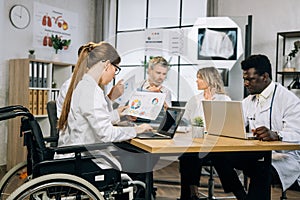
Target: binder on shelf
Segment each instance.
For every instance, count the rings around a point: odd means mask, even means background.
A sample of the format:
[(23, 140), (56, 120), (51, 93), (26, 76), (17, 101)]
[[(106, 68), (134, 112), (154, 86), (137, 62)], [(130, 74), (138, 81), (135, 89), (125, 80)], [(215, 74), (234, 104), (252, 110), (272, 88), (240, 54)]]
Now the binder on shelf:
[(38, 77), (38, 63), (37, 62), (33, 62), (33, 66), (32, 70), (33, 76), (32, 78), (33, 82), (32, 87), (37, 87), (38, 85), (38, 79), (37, 81)]
[(34, 62), (30, 61), (29, 66), (29, 87), (33, 87), (33, 63)]
[(33, 91), (32, 94), (33, 92), (32, 100), (33, 104), (32, 102), (33, 106), (32, 113), (33, 115), (37, 115), (38, 113), (38, 90), (31, 90)]
[(43, 103), (44, 105), (43, 98), (43, 90), (38, 90), (38, 115), (43, 115)]
[(47, 86), (47, 64), (43, 64), (43, 68), (42, 73), (43, 73), (42, 80), (42, 87), (46, 88)]
[(44, 64), (42, 63), (38, 63), (38, 77), (37, 81), (38, 81), (37, 87), (41, 88), (43, 85), (43, 66)]
[(49, 99), (53, 100), (56, 100), (59, 94), (59, 90), (52, 90), (51, 93), (51, 98)]
[(47, 110), (48, 96), (48, 90), (43, 90), (43, 115), (47, 115)]
[(29, 104), (28, 108), (31, 113), (33, 113), (33, 90), (29, 89), (29, 94), (28, 99), (29, 101), (28, 106)]

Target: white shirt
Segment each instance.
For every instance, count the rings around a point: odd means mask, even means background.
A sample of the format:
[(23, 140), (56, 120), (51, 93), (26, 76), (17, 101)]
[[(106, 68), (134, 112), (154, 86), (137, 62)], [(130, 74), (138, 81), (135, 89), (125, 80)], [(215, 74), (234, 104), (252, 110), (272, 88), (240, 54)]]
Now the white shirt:
[[(166, 94), (166, 96), (165, 101), (168, 106), (171, 107), (172, 104), (171, 103), (172, 96), (171, 95), (171, 91), (169, 89), (162, 85), (161, 90), (161, 92)], [(144, 80), (142, 81), (139, 83), (138, 83), (136, 87), (138, 91), (148, 91), (147, 89), (150, 85), (149, 81), (148, 80)]]
[[(119, 142), (134, 138), (136, 135), (136, 130), (132, 127), (116, 127), (112, 125), (111, 118), (107, 102), (103, 91), (92, 77), (87, 74), (86, 73), (78, 84), (73, 93), (71, 102), (70, 111), (68, 117), (68, 125), (65, 131), (60, 131), (58, 146), (80, 145), (107, 142)], [(109, 152), (114, 148), (88, 152), (96, 155), (100, 154), (112, 161), (120, 169), (122, 168), (116, 158)], [(96, 160), (97, 164), (102, 168), (107, 168), (112, 167), (109, 162), (106, 162), (104, 158), (100, 160)], [(60, 155), (56, 155), (56, 158), (60, 158)]]
[[(277, 87), (273, 101), (271, 117), (271, 130), (279, 132), (283, 139), (283, 141), (292, 142), (300, 144), (300, 99), (296, 95), (280, 84), (276, 83)], [(275, 87), (275, 83), (273, 82), (259, 95), (258, 100), (255, 95), (250, 95), (243, 100), (243, 107), (246, 123), (247, 124), (249, 123), (250, 128), (256, 128), (263, 125), (270, 129), (270, 113), (271, 103)], [(283, 151), (273, 151), (272, 158), (272, 165), (277, 171), (281, 180), (284, 191), (291, 186), (297, 179), (300, 185), (300, 150), (290, 151), (285, 150)]]
[[(57, 113), (57, 117), (59, 118), (61, 114), (62, 109), (65, 98), (71, 81), (71, 76), (69, 79), (64, 82), (60, 89), (59, 94), (56, 100)], [(110, 99), (106, 96), (105, 97), (106, 101), (107, 101), (110, 113), (112, 119), (112, 123), (114, 124), (120, 121), (120, 117), (117, 110), (113, 110), (112, 105), (112, 103)]]
[(64, 101), (65, 98), (71, 81), (71, 78), (70, 78), (64, 82), (60, 89), (59, 94), (56, 100), (57, 113), (57, 117), (59, 118), (61, 114), (62, 109)]
[[(187, 103), (185, 107), (185, 112), (183, 116), (183, 120), (190, 123), (192, 119), (199, 116), (203, 118), (204, 120), (204, 115), (203, 110), (202, 101), (205, 100), (204, 96), (204, 92), (201, 93), (192, 97)], [(219, 100), (230, 101), (231, 99), (230, 97), (224, 94), (214, 94), (212, 100)]]

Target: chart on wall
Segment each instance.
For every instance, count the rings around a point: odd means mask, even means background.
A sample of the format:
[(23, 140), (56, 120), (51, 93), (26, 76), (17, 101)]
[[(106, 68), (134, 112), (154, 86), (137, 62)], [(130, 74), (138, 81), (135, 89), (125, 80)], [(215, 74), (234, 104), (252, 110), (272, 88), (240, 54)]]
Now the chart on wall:
[(71, 40), (70, 46), (64, 46), (62, 50), (65, 51), (69, 49), (67, 48), (72, 48), (72, 41), (76, 41), (78, 35), (77, 30), (78, 32), (78, 14), (67, 10), (35, 2), (34, 4), (33, 27), (33, 47), (53, 48), (52, 43), (51, 36), (59, 38), (63, 40)]

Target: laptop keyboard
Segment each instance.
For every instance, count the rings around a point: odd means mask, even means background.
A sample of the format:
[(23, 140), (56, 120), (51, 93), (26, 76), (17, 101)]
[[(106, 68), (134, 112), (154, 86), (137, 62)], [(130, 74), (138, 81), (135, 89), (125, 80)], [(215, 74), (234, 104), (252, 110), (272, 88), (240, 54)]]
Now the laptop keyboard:
[(141, 138), (145, 137), (150, 138), (152, 137), (155, 138), (153, 137), (158, 138), (167, 138), (169, 137), (156, 132), (145, 132), (140, 134), (139, 134), (136, 136)]

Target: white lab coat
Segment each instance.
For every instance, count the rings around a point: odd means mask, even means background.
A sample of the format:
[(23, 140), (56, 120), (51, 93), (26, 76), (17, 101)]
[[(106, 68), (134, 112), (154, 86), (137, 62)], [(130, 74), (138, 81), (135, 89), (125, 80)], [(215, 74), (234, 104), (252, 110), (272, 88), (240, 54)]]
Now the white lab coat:
[[(283, 141), (296, 143), (300, 144), (300, 99), (294, 94), (280, 84), (276, 83), (277, 87), (274, 98), (272, 109), (272, 121), (271, 125), (273, 131), (277, 131), (283, 136)], [(259, 103), (255, 95), (250, 95), (243, 100), (243, 108), (246, 122), (244, 123), (249, 124), (250, 128), (256, 128), (263, 125), (270, 129), (270, 108), (275, 86), (274, 81), (261, 93), (263, 97), (259, 97)], [(300, 150), (290, 151), (285, 150), (283, 151), (272, 151), (272, 165), (277, 171), (282, 182), (283, 190), (285, 190), (291, 186), (297, 179), (300, 185)]]
[[(71, 102), (70, 111), (68, 117), (68, 125), (65, 131), (60, 131), (58, 146), (80, 145), (107, 142), (118, 142), (127, 140), (136, 137), (136, 130), (132, 127), (114, 127), (112, 124), (108, 105), (103, 91), (92, 77), (87, 74), (86, 73), (78, 84), (73, 93)], [(96, 155), (101, 154), (107, 159), (99, 159), (94, 161), (102, 168), (108, 168), (113, 167), (107, 160), (111, 161), (120, 169), (122, 168), (116, 158), (109, 152), (115, 149), (112, 147), (99, 151), (90, 151), (89, 153)], [(62, 156), (56, 154), (56, 158), (61, 158)], [(72, 156), (71, 154), (66, 156)]]
[[(65, 98), (71, 81), (71, 76), (69, 79), (64, 82), (60, 89), (59, 94), (56, 100), (57, 113), (57, 117), (59, 118), (61, 114), (62, 109)], [(117, 110), (113, 110), (112, 106), (112, 102), (106, 95), (105, 98), (108, 104), (109, 111), (111, 116), (112, 122), (114, 124), (120, 121), (120, 117)]]
[[(162, 85), (161, 92), (166, 94), (166, 96), (165, 101), (168, 106), (171, 107), (172, 104), (171, 103), (172, 96), (171, 95), (171, 91), (169, 89)], [(140, 82), (136, 85), (137, 90), (140, 91), (149, 91), (145, 88), (147, 88), (151, 85), (150, 84), (148, 80), (144, 80)]]
[[(190, 123), (192, 119), (193, 119), (198, 116), (201, 116), (204, 120), (204, 115), (203, 110), (202, 101), (205, 100), (204, 96), (204, 92), (201, 93), (192, 97), (187, 103), (185, 107), (185, 112), (183, 116), (183, 120), (188, 123)], [(217, 100), (230, 101), (231, 99), (230, 97), (224, 94), (214, 94), (212, 100)]]
[(61, 87), (59, 91), (59, 94), (56, 100), (57, 114), (57, 118), (59, 118), (60, 117), (63, 105), (68, 89), (71, 81), (71, 78), (70, 78), (66, 80)]

